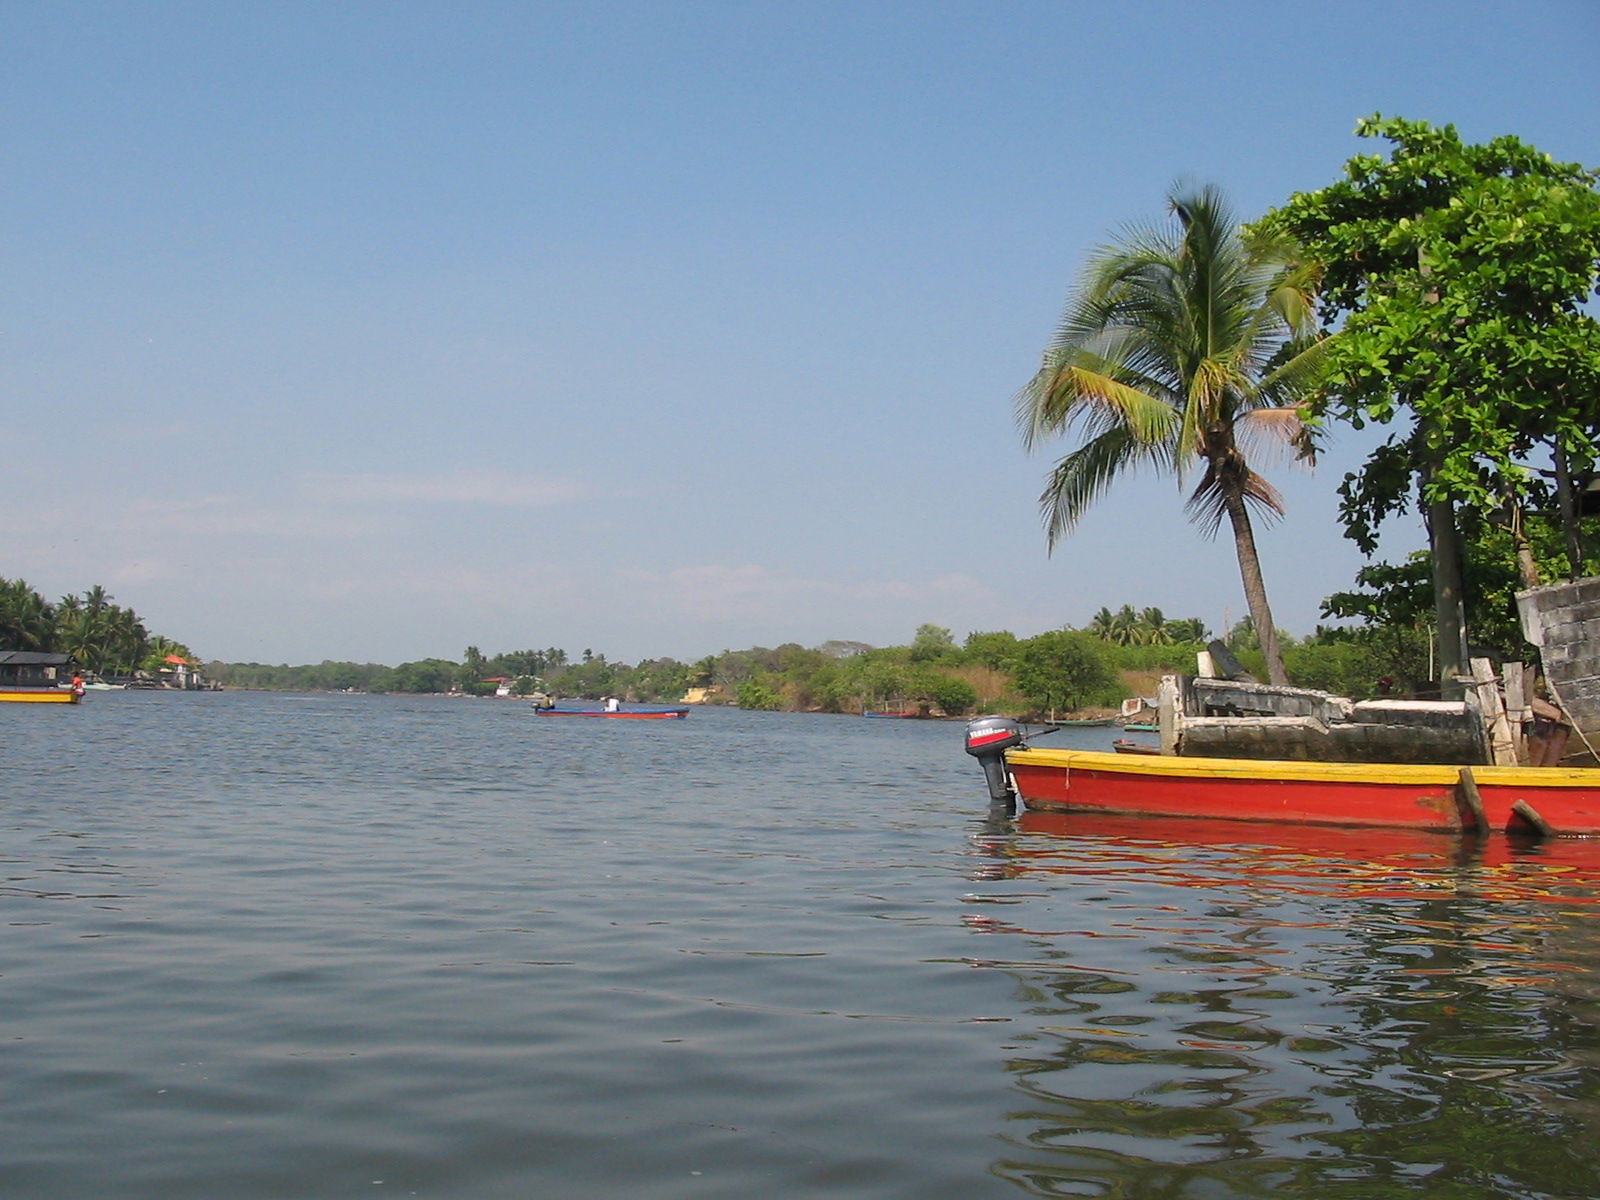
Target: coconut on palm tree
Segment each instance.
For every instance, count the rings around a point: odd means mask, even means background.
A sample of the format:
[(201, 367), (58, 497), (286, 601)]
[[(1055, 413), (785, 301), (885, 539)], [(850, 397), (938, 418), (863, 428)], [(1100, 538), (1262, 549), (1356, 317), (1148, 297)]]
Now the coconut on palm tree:
[(1176, 474), (1182, 483), (1199, 472), (1186, 504), (1190, 516), (1209, 537), (1226, 519), (1231, 529), (1248, 607), (1259, 630), (1271, 682), (1287, 682), (1255, 545), (1252, 511), (1270, 520), (1283, 512), (1282, 497), (1250, 464), (1246, 454), (1263, 434), (1310, 456), (1311, 447), (1298, 404), (1312, 385), (1320, 359), (1312, 304), (1316, 273), (1284, 238), (1245, 238), (1216, 188), (1207, 187), (1168, 196), (1173, 222), (1130, 232), (1123, 242), (1100, 248), (1089, 262), (1038, 373), (1016, 396), (1016, 414), (1027, 447), (1075, 431), (1082, 442), (1055, 465), (1040, 500), (1051, 549), (1119, 476), (1145, 465)]

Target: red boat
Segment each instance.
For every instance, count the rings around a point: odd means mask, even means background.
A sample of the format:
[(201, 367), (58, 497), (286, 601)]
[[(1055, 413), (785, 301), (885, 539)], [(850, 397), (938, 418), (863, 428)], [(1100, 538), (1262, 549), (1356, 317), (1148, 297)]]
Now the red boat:
[(969, 722), (966, 749), (984, 765), (992, 800), (1021, 801), (1029, 810), (1454, 831), (1525, 833), (1547, 836), (1600, 836), (1600, 768), (1482, 766), (1261, 760), (1128, 754), (1068, 749), (1039, 749), (1026, 746), (1015, 723), (1000, 717)]
[[(1005, 753), (1005, 762), (1019, 798), (1028, 808), (1043, 811), (1077, 811), (1358, 826), (1451, 830), (1473, 827), (1567, 836), (1600, 836), (1600, 769), (1583, 768), (1291, 762), (1131, 755), (1080, 750), (1016, 748)], [(1482, 805), (1480, 818), (1470, 797), (1474, 788)]]

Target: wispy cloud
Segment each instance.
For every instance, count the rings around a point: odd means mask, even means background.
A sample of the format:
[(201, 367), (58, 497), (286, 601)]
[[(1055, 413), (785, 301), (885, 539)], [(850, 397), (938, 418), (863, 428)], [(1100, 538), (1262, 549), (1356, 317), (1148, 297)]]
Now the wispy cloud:
[(889, 603), (918, 607), (932, 601), (980, 603), (992, 599), (992, 590), (968, 574), (948, 574), (929, 579), (806, 578), (789, 571), (752, 564), (687, 566), (662, 572), (623, 572), (625, 582), (634, 590), (651, 596), (654, 603), (670, 606), (700, 618), (735, 619), (777, 618), (824, 606), (834, 611), (856, 607), (869, 609)]
[(465, 470), (432, 474), (391, 474), (369, 473), (312, 475), (303, 480), (301, 486), (306, 496), (317, 501), (353, 504), (445, 504), (524, 508), (560, 506), (586, 500), (592, 493), (588, 486), (566, 479), (540, 477), (505, 471)]
[(134, 503), (112, 522), (126, 531), (161, 537), (266, 537), (285, 540), (358, 538), (382, 532), (386, 526), (381, 517), (279, 498), (264, 501), (245, 496), (222, 493), (178, 500), (150, 500)]

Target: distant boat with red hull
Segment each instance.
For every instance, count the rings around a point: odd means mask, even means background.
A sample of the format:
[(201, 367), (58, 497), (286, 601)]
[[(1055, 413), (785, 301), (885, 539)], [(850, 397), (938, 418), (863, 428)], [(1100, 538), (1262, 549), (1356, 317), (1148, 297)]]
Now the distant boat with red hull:
[(534, 712), (540, 716), (644, 720), (685, 719), (690, 711), (687, 706), (679, 707), (622, 709), (614, 710), (562, 707), (535, 707)]

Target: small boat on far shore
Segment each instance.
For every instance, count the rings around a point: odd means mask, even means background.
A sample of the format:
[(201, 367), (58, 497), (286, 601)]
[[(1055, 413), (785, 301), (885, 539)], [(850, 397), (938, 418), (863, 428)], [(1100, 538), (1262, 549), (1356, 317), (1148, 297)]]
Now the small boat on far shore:
[(533, 712), (540, 716), (575, 717), (618, 719), (685, 719), (689, 711), (688, 707), (618, 709), (610, 710), (601, 708), (547, 707), (534, 706)]

